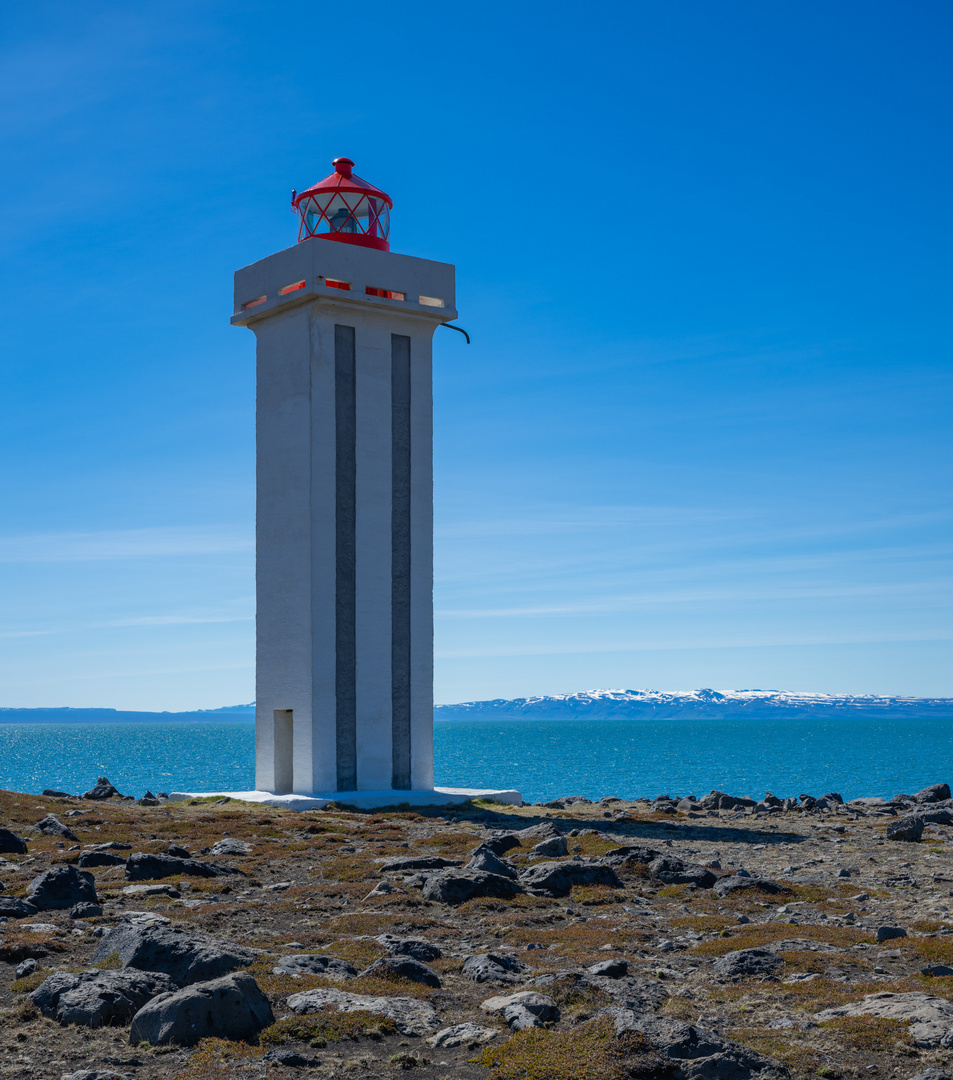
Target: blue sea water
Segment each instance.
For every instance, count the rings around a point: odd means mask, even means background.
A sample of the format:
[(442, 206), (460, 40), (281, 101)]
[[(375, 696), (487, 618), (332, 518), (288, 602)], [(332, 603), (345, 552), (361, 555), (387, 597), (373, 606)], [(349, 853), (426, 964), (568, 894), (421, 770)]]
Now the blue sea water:
[[(439, 786), (518, 788), (527, 802), (573, 794), (624, 797), (702, 794), (716, 788), (737, 795), (761, 796), (768, 790), (781, 797), (838, 791), (846, 798), (912, 792), (934, 782), (953, 782), (953, 721), (940, 719), (808, 720), (749, 719), (639, 720), (448, 721), (435, 723), (436, 778)], [(82, 793), (104, 774), (123, 792), (140, 796), (147, 790), (250, 790), (254, 779), (254, 726), (251, 722), (0, 724), (0, 788), (39, 793), (46, 787)]]

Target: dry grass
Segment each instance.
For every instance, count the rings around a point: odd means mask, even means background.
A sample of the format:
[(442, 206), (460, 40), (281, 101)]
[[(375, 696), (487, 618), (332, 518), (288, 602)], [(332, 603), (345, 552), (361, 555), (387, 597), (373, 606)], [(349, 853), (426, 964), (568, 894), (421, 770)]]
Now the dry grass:
[(816, 1073), (819, 1067), (829, 1066), (827, 1055), (812, 1047), (805, 1046), (789, 1033), (770, 1029), (753, 1027), (731, 1029), (726, 1033), (730, 1039), (759, 1053), (780, 1062), (796, 1074)]
[(837, 1033), (838, 1040), (852, 1049), (870, 1053), (894, 1053), (905, 1050), (915, 1052), (915, 1044), (909, 1032), (909, 1022), (881, 1017), (865, 1016), (850, 1016), (837, 1018), (822, 1022), (819, 1026)]
[(777, 941), (796, 938), (821, 942), (845, 949), (859, 942), (873, 943), (874, 939), (869, 932), (849, 927), (832, 927), (813, 925), (792, 925), (779, 922), (743, 925), (735, 930), (726, 930), (723, 937), (696, 945), (692, 951), (697, 954), (718, 957), (736, 950), (768, 945)]
[(279, 1021), (260, 1033), (260, 1042), (267, 1046), (279, 1045), (289, 1042), (306, 1042), (315, 1048), (346, 1040), (355, 1041), (362, 1037), (376, 1039), (395, 1034), (397, 1030), (394, 1021), (384, 1016), (365, 1011), (342, 1012), (327, 1010), (319, 1016), (290, 1017)]
[(265, 1075), (263, 1064), (261, 1060), (264, 1051), (260, 1048), (220, 1039), (204, 1039), (199, 1044), (197, 1051), (193, 1054), (184, 1070), (176, 1074), (176, 1080), (257, 1080)]
[(553, 1031), (534, 1029), (518, 1032), (500, 1046), (487, 1048), (474, 1061), (491, 1071), (488, 1080), (633, 1080), (638, 1077), (658, 1076), (662, 1064), (641, 1033), (629, 1032), (615, 1038), (610, 1020), (600, 1019), (579, 1026), (569, 1031)]

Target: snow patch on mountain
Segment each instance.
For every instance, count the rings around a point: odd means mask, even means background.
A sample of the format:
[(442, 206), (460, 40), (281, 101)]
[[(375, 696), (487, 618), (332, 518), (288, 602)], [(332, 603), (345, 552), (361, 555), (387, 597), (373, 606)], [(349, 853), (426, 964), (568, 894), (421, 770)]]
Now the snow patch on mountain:
[(683, 692), (664, 692), (656, 690), (600, 689), (572, 694), (468, 702), (435, 706), (436, 720), (521, 719), (606, 719), (666, 717), (684, 718), (850, 716), (857, 717), (910, 718), (922, 716), (953, 716), (953, 699), (866, 695), (839, 695), (805, 692), (752, 689), (723, 692), (706, 688)]

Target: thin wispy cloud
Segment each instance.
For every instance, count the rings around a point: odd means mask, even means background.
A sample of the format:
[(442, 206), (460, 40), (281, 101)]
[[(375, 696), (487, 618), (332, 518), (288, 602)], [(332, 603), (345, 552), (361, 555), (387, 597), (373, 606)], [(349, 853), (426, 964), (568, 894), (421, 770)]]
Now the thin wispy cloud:
[(48, 563), (247, 554), (254, 552), (254, 537), (248, 529), (230, 526), (204, 527), (162, 526), (138, 529), (91, 532), (53, 533), (6, 537), (0, 537), (0, 563)]

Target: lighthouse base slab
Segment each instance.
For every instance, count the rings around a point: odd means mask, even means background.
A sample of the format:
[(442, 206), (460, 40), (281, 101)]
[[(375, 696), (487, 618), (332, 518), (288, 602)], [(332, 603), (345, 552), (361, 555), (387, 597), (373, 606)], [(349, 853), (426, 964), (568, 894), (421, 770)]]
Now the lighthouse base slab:
[(429, 790), (398, 791), (394, 790), (338, 792), (303, 794), (294, 793), (278, 794), (265, 791), (172, 792), (169, 797), (171, 802), (202, 798), (227, 798), (296, 810), (322, 809), (332, 803), (364, 809), (376, 809), (400, 805), (421, 806), (445, 806), (461, 804), (473, 799), (519, 806), (522, 802), (521, 792), (513, 789), (503, 790), (436, 788)]

